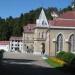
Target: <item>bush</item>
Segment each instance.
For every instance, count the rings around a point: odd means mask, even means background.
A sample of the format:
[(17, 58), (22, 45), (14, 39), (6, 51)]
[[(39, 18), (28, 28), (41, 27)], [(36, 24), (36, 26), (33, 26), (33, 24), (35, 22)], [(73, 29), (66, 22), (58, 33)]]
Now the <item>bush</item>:
[(66, 52), (62, 51), (58, 53), (56, 57), (60, 58), (61, 60), (63, 58), (63, 54), (66, 54), (64, 53)]
[(73, 61), (71, 60), (74, 60), (75, 59), (75, 55), (69, 52), (66, 52), (62, 51), (58, 53), (57, 56), (59, 58), (63, 60), (69, 64)]
[(4, 52), (6, 52), (2, 49), (1, 51), (0, 49), (0, 61), (2, 59), (3, 55)]

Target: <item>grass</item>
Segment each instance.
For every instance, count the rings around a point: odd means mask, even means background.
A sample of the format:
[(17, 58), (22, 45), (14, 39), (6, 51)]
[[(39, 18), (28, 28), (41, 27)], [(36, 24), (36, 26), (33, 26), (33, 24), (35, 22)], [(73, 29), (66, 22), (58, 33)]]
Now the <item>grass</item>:
[(65, 62), (59, 59), (54, 57), (51, 57), (45, 60), (45, 61), (54, 68), (58, 67), (62, 67), (65, 63)]

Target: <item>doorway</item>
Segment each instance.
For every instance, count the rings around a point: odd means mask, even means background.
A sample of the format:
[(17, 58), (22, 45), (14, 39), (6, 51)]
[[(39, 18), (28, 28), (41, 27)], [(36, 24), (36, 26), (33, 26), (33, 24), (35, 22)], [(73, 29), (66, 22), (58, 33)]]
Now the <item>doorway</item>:
[(44, 54), (45, 52), (45, 43), (42, 43), (42, 50), (41, 54)]

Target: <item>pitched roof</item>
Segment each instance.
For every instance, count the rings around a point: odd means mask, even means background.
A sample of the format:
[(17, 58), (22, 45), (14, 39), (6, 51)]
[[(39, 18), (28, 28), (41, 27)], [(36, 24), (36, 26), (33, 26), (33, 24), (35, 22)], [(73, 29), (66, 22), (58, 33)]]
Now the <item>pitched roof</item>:
[(9, 41), (0, 41), (0, 45), (9, 45)]
[(75, 19), (75, 11), (68, 11), (64, 13), (59, 16), (60, 18), (69, 19)]
[(36, 24), (28, 24), (28, 25), (23, 27), (24, 32), (34, 32), (34, 28)]
[(10, 41), (13, 40), (22, 40), (22, 37), (17, 37), (11, 36), (13, 37), (10, 37), (9, 41), (10, 39)]
[(59, 17), (49, 21), (49, 25), (52, 26), (50, 25), (54, 26), (58, 26), (69, 27), (75, 27), (75, 11), (69, 11), (67, 12), (66, 12), (59, 16)]
[(50, 21), (49, 20), (49, 25), (55, 26), (59, 26), (70, 27), (75, 27), (75, 20), (69, 20), (59, 19), (55, 20), (57, 19)]

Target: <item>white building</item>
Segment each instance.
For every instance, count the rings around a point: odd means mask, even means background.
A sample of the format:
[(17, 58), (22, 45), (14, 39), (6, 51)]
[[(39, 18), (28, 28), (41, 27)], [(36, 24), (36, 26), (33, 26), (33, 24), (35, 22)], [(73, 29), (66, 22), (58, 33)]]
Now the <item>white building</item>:
[(9, 51), (9, 41), (0, 41), (0, 50)]
[(16, 52), (14, 51), (19, 52), (23, 52), (23, 44), (22, 37), (12, 37), (8, 40), (10, 40), (10, 51), (12, 52)]

